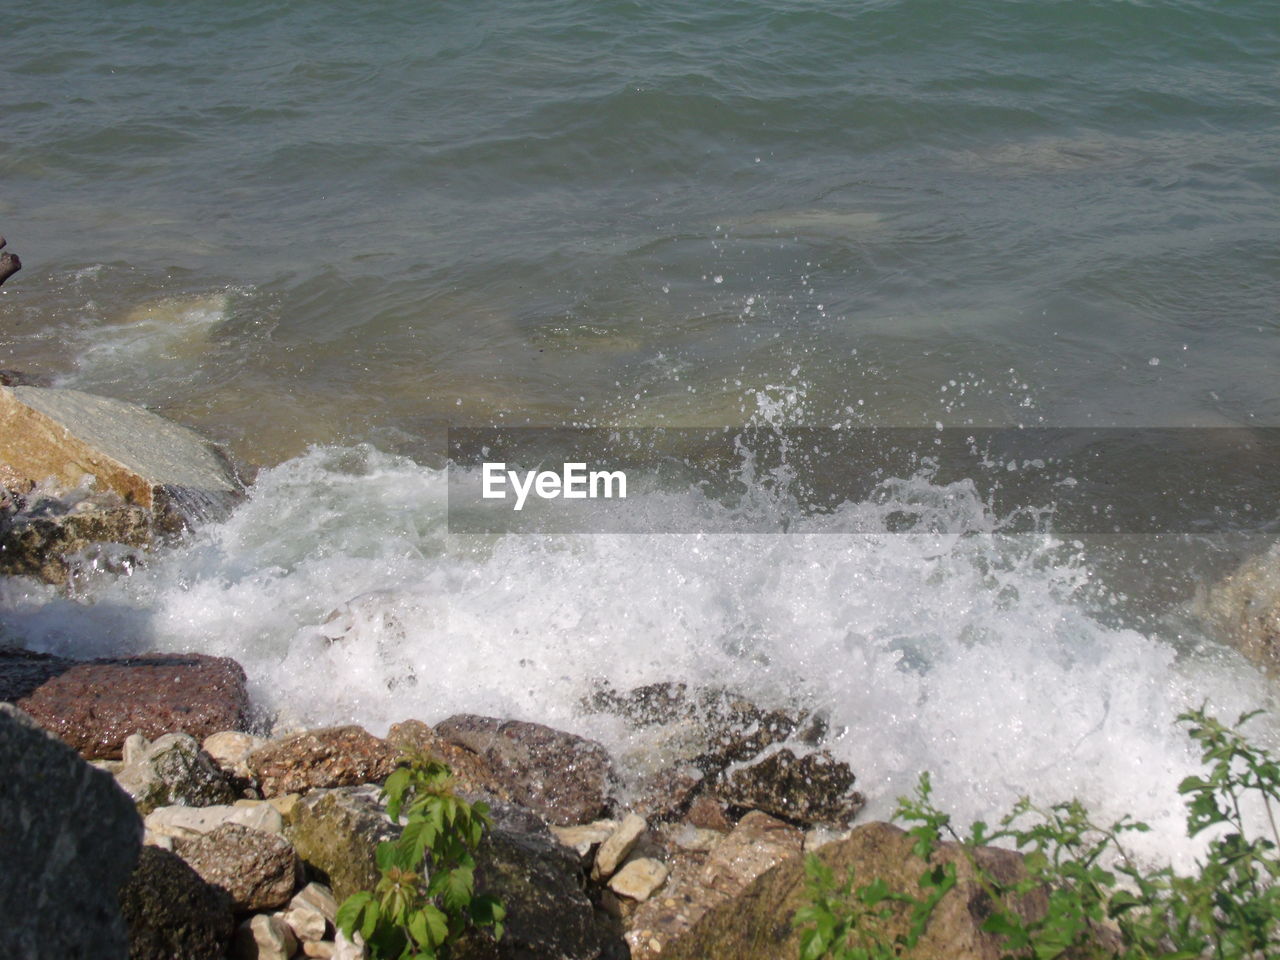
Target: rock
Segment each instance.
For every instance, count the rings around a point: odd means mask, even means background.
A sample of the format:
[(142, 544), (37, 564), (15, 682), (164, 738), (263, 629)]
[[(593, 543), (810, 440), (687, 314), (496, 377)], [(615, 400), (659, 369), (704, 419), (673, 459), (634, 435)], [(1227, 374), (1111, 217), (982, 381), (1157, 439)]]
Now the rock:
[[(661, 956), (670, 960), (764, 960), (799, 955), (799, 932), (792, 928), (792, 917), (807, 900), (802, 858), (794, 857), (778, 864), (736, 895), (710, 908), (685, 934), (666, 946)], [(999, 938), (979, 930), (992, 905), (976, 881), (967, 856), (956, 844), (944, 844), (930, 863), (954, 863), (959, 883), (937, 905), (923, 936), (911, 954), (920, 960), (997, 960), (1004, 955)], [(927, 866), (912, 854), (913, 837), (896, 827), (883, 823), (871, 823), (855, 828), (847, 839), (829, 844), (816, 854), (841, 879), (852, 868), (862, 884), (880, 876), (896, 891), (918, 893), (918, 879)], [(1002, 884), (1011, 884), (1024, 875), (1021, 856), (1013, 851), (981, 847), (974, 853), (979, 864)], [(1034, 894), (1014, 906), (1027, 919), (1042, 916), (1048, 901), (1043, 894)], [(909, 922), (906, 909), (899, 906), (884, 930), (887, 940), (906, 932)]]
[(245, 780), (252, 779), (252, 774), (247, 765), (247, 757), (254, 750), (264, 746), (269, 742), (264, 738), (233, 730), (226, 730), (210, 735), (203, 740), (202, 747), (224, 771), (231, 776)]
[(593, 850), (597, 848), (614, 833), (618, 826), (618, 822), (613, 820), (599, 820), (590, 824), (568, 827), (560, 827), (554, 826), (550, 828), (553, 835), (561, 844), (576, 851), (584, 863), (588, 862)]
[(0, 833), (0, 905), (6, 956), (122, 960), (128, 953), (126, 929), (120, 912), (119, 891), (130, 875), (140, 852), (142, 826), (129, 798), (117, 786), (111, 776), (85, 763), (73, 750), (46, 733), (20, 711), (7, 704), (0, 704)]
[(53, 384), (51, 378), (44, 376), (11, 369), (1, 369), (0, 374), (0, 386), (12, 387), (19, 386), (49, 387)]
[(825, 751), (810, 753), (798, 759), (790, 749), (782, 749), (749, 766), (725, 775), (716, 785), (716, 795), (732, 806), (747, 810), (756, 809), (807, 827), (818, 823), (846, 826), (866, 802), (861, 794), (851, 790), (855, 777), (848, 765), (833, 758)]
[(718, 831), (695, 827), (687, 823), (677, 825), (668, 828), (667, 837), (667, 842), (680, 850), (700, 852), (708, 851), (715, 847), (723, 838), (724, 834)]
[(64, 585), (72, 579), (77, 569), (101, 567), (115, 571), (129, 570), (141, 562), (140, 549), (151, 543), (153, 517), (144, 507), (127, 503), (112, 493), (62, 498), (33, 494), (0, 510), (0, 575), (30, 576), (55, 585)]
[(116, 778), (121, 787), (133, 797), (140, 813), (145, 816), (160, 807), (176, 805), (199, 807), (226, 803), (234, 799), (233, 790), (213, 761), (201, 751), (195, 739), (185, 734), (166, 734), (144, 748), (141, 754), (128, 760)]
[(609, 880), (608, 887), (617, 895), (641, 902), (645, 901), (666, 882), (669, 872), (668, 867), (660, 861), (652, 858), (638, 858), (629, 861)]
[(152, 654), (135, 657), (93, 660), (68, 666), (17, 702), (46, 729), (63, 739), (88, 759), (118, 759), (121, 755), (125, 738), (136, 732), (151, 740), (167, 733), (184, 733), (199, 739), (218, 731), (247, 726), (250, 713), (244, 670), (233, 659), (193, 654)]
[(292, 820), (286, 823), (286, 835), (314, 877), (328, 886), (339, 903), (360, 890), (373, 890), (380, 876), (375, 859), (377, 843), (399, 837), (400, 829), (385, 815), (385, 808), (379, 801), (377, 787), (345, 787), (311, 792), (297, 803)]
[(483, 760), (504, 791), (513, 801), (534, 811), (552, 824), (566, 826), (593, 821), (605, 813), (613, 777), (612, 761), (601, 744), (539, 724), (467, 715), (456, 715), (436, 726), (434, 733), (445, 741), (463, 747)]
[(660, 771), (646, 783), (644, 791), (634, 804), (634, 809), (651, 821), (669, 821), (679, 819), (682, 814), (694, 801), (695, 797), (704, 784), (704, 774), (700, 768), (690, 763), (676, 763)]
[(647, 823), (643, 818), (633, 813), (628, 813), (611, 835), (601, 845), (596, 856), (593, 877), (599, 879), (610, 877), (631, 852), (647, 828)]
[(247, 766), (260, 785), (263, 796), (270, 797), (289, 793), (381, 782), (395, 769), (399, 752), (387, 742), (371, 735), (361, 727), (352, 725), (309, 731), (268, 743), (248, 754)]
[(319, 911), (307, 906), (291, 906), (281, 917), (290, 928), (299, 942), (318, 941), (323, 940), (328, 930), (328, 922), (323, 914)]
[(51, 478), (60, 489), (75, 490), (93, 481), (100, 492), (113, 492), (129, 503), (151, 511), (161, 529), (179, 530), (194, 520), (215, 519), (225, 515), (244, 492), (225, 456), (198, 434), (130, 403), (72, 390), (23, 386), (0, 388), (0, 449), (8, 477), (43, 482)]
[(237, 928), (230, 955), (235, 960), (290, 960), (298, 948), (298, 942), (289, 926), (280, 918), (263, 914), (259, 914), (245, 921)]
[(326, 886), (312, 881), (296, 894), (290, 902), (290, 909), (309, 909), (318, 912), (331, 924), (335, 921), (338, 904), (333, 892)]
[(509, 803), (513, 801), (504, 779), (493, 771), (482, 757), (464, 747), (438, 736), (428, 725), (416, 720), (409, 720), (392, 726), (388, 732), (387, 741), (403, 752), (424, 752), (450, 767), (457, 792), (470, 798)]
[(725, 813), (722, 804), (713, 797), (703, 794), (694, 799), (685, 814), (684, 821), (695, 828), (713, 830), (726, 833), (732, 829), (732, 825)]
[(682, 936), (710, 909), (734, 899), (765, 871), (779, 863), (799, 856), (804, 836), (795, 827), (760, 812), (751, 812), (708, 854), (704, 863), (685, 872), (673, 875), (662, 894), (641, 904), (632, 918), (626, 938), (635, 960), (655, 960), (658, 956), (666, 957), (669, 946)]
[(1225, 641), (1238, 649), (1248, 659), (1272, 675), (1280, 673), (1280, 544), (1265, 553), (1245, 561), (1237, 570), (1197, 598), (1196, 611)]
[(240, 912), (277, 909), (288, 903), (302, 878), (302, 865), (292, 845), (282, 837), (265, 833), (234, 823), (224, 823), (206, 835), (175, 841), (174, 850), (208, 882), (225, 890), (232, 896), (234, 909)]
[(176, 854), (153, 847), (144, 847), (135, 870), (120, 896), (120, 907), (129, 929), (129, 960), (223, 960), (235, 927), (230, 895), (208, 884)]
[(156, 808), (146, 815), (144, 823), (149, 834), (158, 837), (189, 839), (210, 833), (225, 823), (233, 823), (270, 834), (284, 835), (283, 819), (278, 811), (266, 801), (246, 804), (216, 805), (204, 807), (170, 806)]
[(13, 704), (21, 701), (48, 681), (76, 665), (76, 661), (47, 654), (28, 651), (15, 646), (0, 644), (0, 701)]

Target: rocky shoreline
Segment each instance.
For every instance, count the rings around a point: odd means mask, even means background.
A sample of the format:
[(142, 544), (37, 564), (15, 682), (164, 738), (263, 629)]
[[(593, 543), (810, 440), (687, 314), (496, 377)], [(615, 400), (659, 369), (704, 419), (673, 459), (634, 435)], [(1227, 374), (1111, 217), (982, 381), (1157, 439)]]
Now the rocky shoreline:
[[(764, 960), (799, 956), (792, 919), (803, 901), (803, 855), (813, 853), (843, 873), (910, 878), (922, 870), (903, 831), (884, 823), (855, 824), (863, 802), (853, 770), (823, 748), (830, 735), (823, 717), (788, 704), (757, 704), (725, 689), (690, 688), (676, 681), (623, 691), (601, 684), (580, 707), (635, 730), (660, 731), (664, 754), (639, 775), (591, 739), (519, 719), (462, 714), (440, 718), (406, 717), (379, 737), (355, 725), (298, 731), (254, 711), (243, 667), (229, 658), (166, 653), (80, 661), (29, 651), (20, 645), (0, 646), (0, 779), (0, 904), (10, 956), (168, 959), (366, 957), (362, 941), (348, 942), (334, 927), (339, 903), (378, 882), (377, 843), (398, 838), (405, 824), (389, 816), (380, 787), (409, 754), (428, 755), (449, 765), (459, 797), (489, 804), (495, 821), (477, 853), (476, 888), (497, 896), (508, 910), (502, 939), (472, 930), (451, 955), (459, 960), (655, 960), (659, 957)], [(225, 458), (197, 435), (129, 405), (45, 387), (0, 385), (0, 572), (67, 586), (85, 563), (101, 567), (113, 548), (143, 563), (150, 545), (231, 507), (244, 490)], [(1238, 646), (1274, 667), (1280, 599), (1272, 578), (1280, 563), (1274, 552), (1213, 594), (1213, 610), (1239, 634)], [(961, 869), (961, 882), (943, 899), (915, 956), (962, 960), (1000, 956), (999, 940), (981, 931), (983, 898)], [(987, 870), (1015, 874), (1022, 868), (1016, 853), (983, 849)]]

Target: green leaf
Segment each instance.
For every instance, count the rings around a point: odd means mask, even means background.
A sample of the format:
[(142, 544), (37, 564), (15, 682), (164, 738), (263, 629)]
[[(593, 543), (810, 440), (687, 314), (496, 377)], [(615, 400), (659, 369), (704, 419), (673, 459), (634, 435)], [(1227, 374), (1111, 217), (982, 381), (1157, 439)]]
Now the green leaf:
[(345, 936), (350, 937), (360, 921), (360, 916), (365, 907), (371, 905), (376, 912), (377, 906), (373, 893), (362, 891), (348, 897), (338, 909), (335, 918), (335, 926), (343, 932)]

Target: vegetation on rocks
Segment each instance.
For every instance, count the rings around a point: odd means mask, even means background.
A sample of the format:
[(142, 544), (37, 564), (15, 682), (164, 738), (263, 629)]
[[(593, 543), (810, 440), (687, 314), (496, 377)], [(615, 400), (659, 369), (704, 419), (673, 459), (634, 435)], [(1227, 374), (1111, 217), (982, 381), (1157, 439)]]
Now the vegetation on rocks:
[[(1178, 789), (1186, 799), (1188, 836), (1213, 832), (1196, 874), (1182, 876), (1169, 867), (1151, 870), (1139, 863), (1126, 848), (1122, 836), (1149, 828), (1127, 817), (1108, 825), (1100, 824), (1075, 800), (1040, 809), (1024, 797), (994, 830), (979, 821), (961, 838), (948, 816), (933, 804), (928, 775), (922, 775), (914, 798), (900, 800), (896, 818), (912, 825), (913, 853), (927, 863), (914, 891), (894, 886), (878, 875), (864, 881), (851, 870), (841, 882), (821, 859), (812, 855), (806, 860), (809, 903), (795, 914), (802, 960), (872, 960), (924, 956), (917, 951), (941, 900), (957, 883), (956, 861), (939, 862), (936, 855), (943, 846), (959, 846), (985, 899), (981, 930), (998, 938), (1000, 957), (1033, 960), (1116, 958), (1124, 960), (1266, 960), (1280, 956), (1280, 836), (1275, 817), (1280, 798), (1280, 765), (1267, 751), (1249, 743), (1239, 730), (1254, 714), (1242, 715), (1233, 728), (1198, 709), (1179, 716), (1200, 748), (1206, 773), (1184, 779)], [(1003, 878), (985, 867), (978, 855), (989, 843), (1007, 841), (1024, 853), (1022, 872)], [(1251, 835), (1243, 811), (1255, 803), (1265, 812), (1269, 835)]]
[(434, 960), (448, 957), (450, 948), (470, 926), (491, 928), (495, 939), (502, 936), (505, 910), (495, 897), (475, 893), (475, 852), (491, 822), (485, 803), (470, 804), (453, 793), (449, 767), (420, 753), (411, 757), (389, 777), (383, 789), (389, 817), (398, 821), (403, 813), (407, 821), (400, 838), (378, 844), (377, 861), (382, 876), (374, 891), (360, 891), (347, 899), (338, 910), (337, 925), (348, 938), (359, 932), (371, 949), (375, 960)]

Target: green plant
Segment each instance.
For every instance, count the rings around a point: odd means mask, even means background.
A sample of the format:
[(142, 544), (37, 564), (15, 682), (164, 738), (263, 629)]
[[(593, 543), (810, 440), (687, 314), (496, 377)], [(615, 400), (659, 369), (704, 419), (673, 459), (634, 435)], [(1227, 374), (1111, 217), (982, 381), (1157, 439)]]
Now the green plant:
[[(922, 776), (914, 798), (901, 798), (894, 818), (912, 824), (913, 852), (930, 865), (920, 878), (917, 892), (892, 891), (878, 877), (858, 887), (852, 874), (841, 884), (814, 855), (806, 861), (809, 903), (797, 913), (802, 960), (881, 960), (911, 956), (938, 902), (955, 883), (955, 873), (929, 863), (942, 842), (954, 843), (968, 862), (973, 878), (992, 905), (981, 929), (999, 937), (1003, 957), (1014, 960), (1119, 958), (1123, 960), (1273, 960), (1280, 957), (1280, 842), (1274, 807), (1280, 803), (1280, 767), (1267, 751), (1249, 743), (1238, 730), (1256, 714), (1243, 714), (1232, 728), (1198, 709), (1178, 717), (1200, 748), (1206, 774), (1183, 779), (1178, 792), (1186, 798), (1188, 837), (1215, 829), (1193, 875), (1179, 875), (1170, 867), (1147, 869), (1124, 848), (1123, 834), (1149, 829), (1128, 817), (1100, 826), (1077, 800), (1039, 809), (1024, 797), (993, 831), (980, 821), (963, 838), (952, 828), (949, 816), (933, 805), (928, 774)], [(1002, 883), (981, 867), (975, 849), (1002, 840), (1024, 853), (1025, 872), (1014, 882)], [(1243, 810), (1252, 801), (1265, 813), (1270, 835), (1250, 836)], [(889, 936), (896, 903), (910, 910), (906, 931)], [(1018, 909), (1038, 895), (1042, 909)]]
[(374, 891), (361, 891), (346, 899), (337, 912), (336, 926), (349, 938), (359, 931), (376, 960), (447, 960), (451, 947), (469, 926), (490, 927), (495, 938), (502, 937), (505, 909), (495, 897), (475, 893), (475, 852), (492, 821), (485, 803), (470, 804), (453, 794), (451, 770), (423, 753), (406, 756), (382, 788), (389, 816), (395, 821), (406, 820), (400, 838), (378, 844), (376, 856), (381, 877)]

